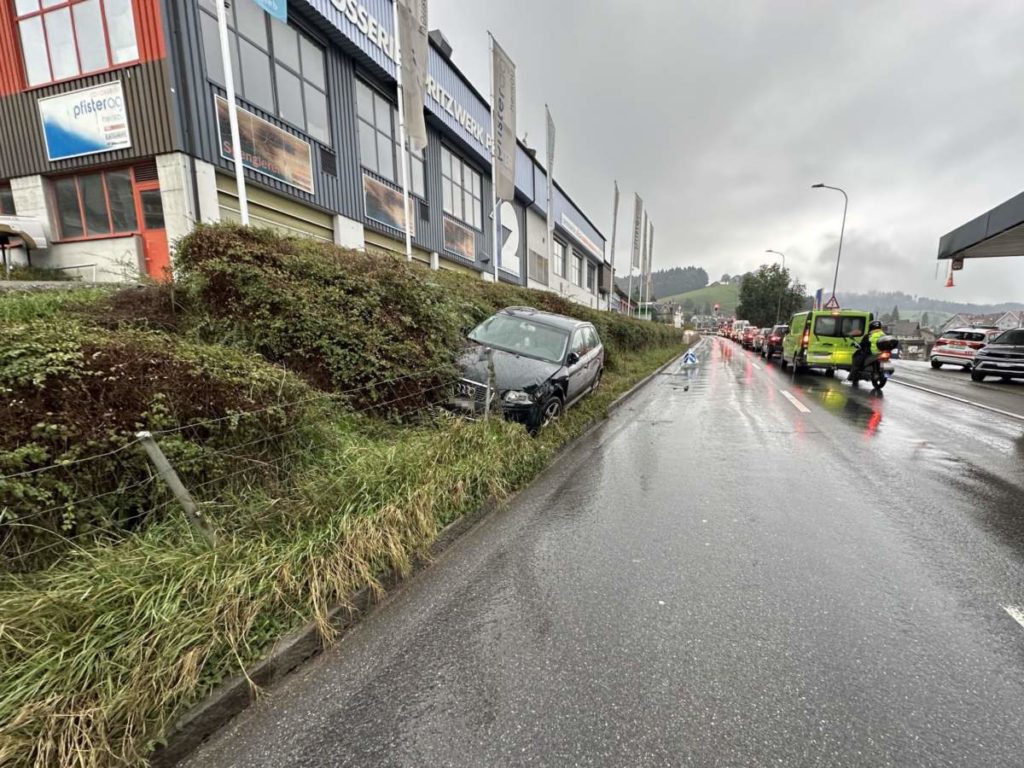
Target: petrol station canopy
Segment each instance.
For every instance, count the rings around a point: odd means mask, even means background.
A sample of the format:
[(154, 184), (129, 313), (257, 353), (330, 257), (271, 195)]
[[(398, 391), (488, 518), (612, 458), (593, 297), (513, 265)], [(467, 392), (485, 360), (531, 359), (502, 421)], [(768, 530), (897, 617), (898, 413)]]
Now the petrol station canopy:
[(1024, 256), (1024, 192), (944, 235), (940, 240), (937, 259), (959, 261), (970, 258)]

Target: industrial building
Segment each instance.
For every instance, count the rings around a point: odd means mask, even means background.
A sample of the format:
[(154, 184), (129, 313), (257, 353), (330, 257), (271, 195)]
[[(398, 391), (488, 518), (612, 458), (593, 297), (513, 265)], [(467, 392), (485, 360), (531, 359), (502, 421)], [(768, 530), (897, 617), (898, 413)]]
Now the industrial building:
[[(16, 247), (14, 259), (96, 275), (99, 280), (136, 279), (140, 273), (160, 280), (173, 265), (174, 243), (198, 223), (239, 219), (215, 0), (0, 0), (0, 49), (14, 54), (0, 57), (0, 236)], [(233, 0), (227, 13), (251, 223), (346, 246), (405, 253), (395, 75), (396, 71), (392, 0), (288, 0), (286, 23), (272, 17), (251, 0)], [(516, 199), (501, 208), (503, 241), (497, 255), (492, 240), (488, 102), (452, 62), (452, 49), (437, 30), (430, 35), (426, 108), (429, 144), (410, 167), (414, 259), (436, 266), (472, 271), (490, 280), (497, 257), (499, 280), (557, 292), (593, 307), (606, 307), (612, 279), (604, 235), (556, 182), (553, 201), (554, 260), (548, 264), (546, 172), (527, 145), (517, 146)]]

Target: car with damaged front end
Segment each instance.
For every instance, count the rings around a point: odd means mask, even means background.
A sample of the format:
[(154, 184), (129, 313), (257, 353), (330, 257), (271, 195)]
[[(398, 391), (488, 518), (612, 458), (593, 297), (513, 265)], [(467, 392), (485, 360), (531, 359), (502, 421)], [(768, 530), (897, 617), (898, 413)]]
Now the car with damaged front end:
[(528, 307), (507, 307), (485, 320), (467, 335), (467, 347), (459, 359), (460, 378), (449, 404), (450, 409), (476, 419), (487, 413), (500, 413), (507, 419), (522, 423), (533, 435), (560, 417), (565, 410), (599, 386), (605, 364), (605, 350), (595, 327), (589, 322)]

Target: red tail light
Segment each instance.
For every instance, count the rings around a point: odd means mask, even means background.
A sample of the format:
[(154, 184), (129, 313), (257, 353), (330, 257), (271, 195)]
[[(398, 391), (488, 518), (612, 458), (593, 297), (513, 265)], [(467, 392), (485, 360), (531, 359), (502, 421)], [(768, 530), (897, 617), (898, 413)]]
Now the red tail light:
[(769, 341), (776, 342), (780, 341), (780, 337), (776, 336), (771, 336)]
[(978, 350), (984, 347), (986, 345), (982, 342), (968, 342), (969, 347), (974, 350)]
[(802, 338), (802, 344), (805, 348), (809, 343), (809, 332), (805, 332), (805, 333)]

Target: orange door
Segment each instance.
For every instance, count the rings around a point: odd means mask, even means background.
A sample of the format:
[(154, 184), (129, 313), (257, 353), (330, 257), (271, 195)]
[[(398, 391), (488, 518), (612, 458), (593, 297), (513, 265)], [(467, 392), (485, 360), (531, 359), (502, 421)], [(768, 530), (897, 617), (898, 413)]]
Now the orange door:
[(136, 192), (139, 215), (140, 232), (143, 242), (146, 271), (151, 278), (164, 282), (170, 278), (170, 263), (168, 242), (165, 228), (161, 194), (158, 181), (136, 182)]

